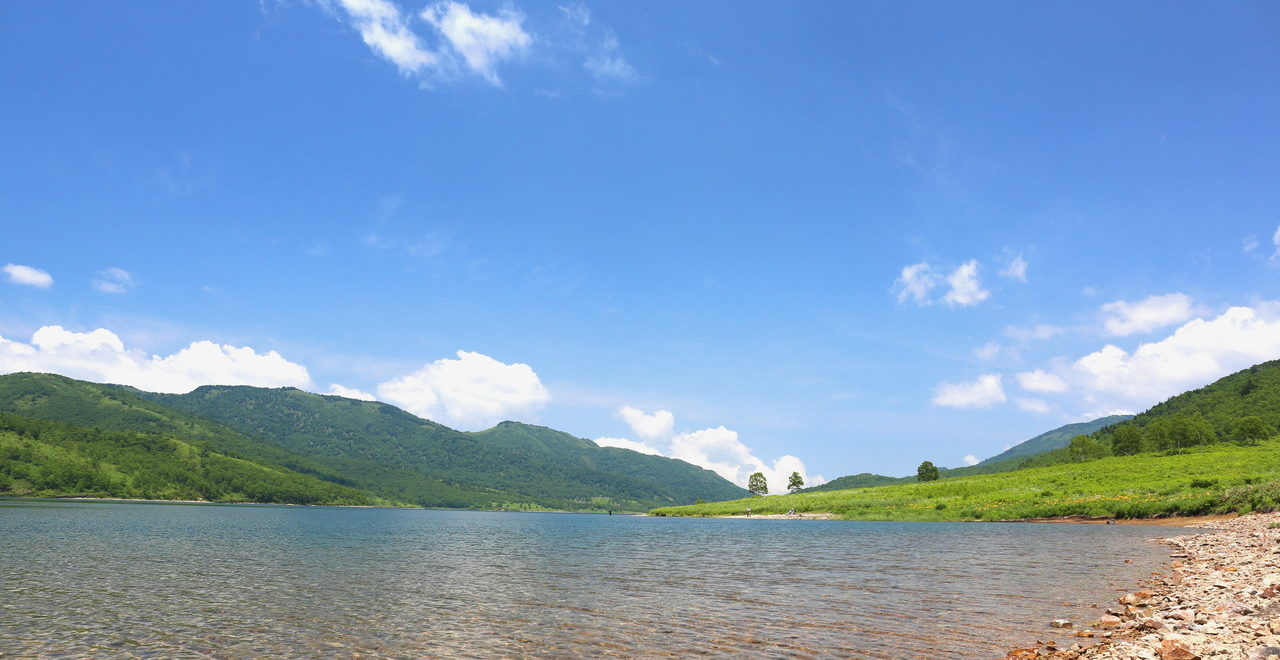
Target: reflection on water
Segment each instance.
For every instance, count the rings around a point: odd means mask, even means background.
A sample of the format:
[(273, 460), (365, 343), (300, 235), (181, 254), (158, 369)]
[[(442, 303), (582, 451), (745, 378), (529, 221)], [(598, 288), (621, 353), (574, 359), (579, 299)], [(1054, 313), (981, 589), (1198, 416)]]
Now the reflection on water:
[(1106, 603), (1157, 568), (1166, 553), (1147, 539), (1170, 531), (1126, 526), (864, 523), (809, 521), (672, 519), (619, 516), (278, 507), (206, 506), (0, 500), (0, 658), (464, 658), (727, 657), (990, 658), (1049, 635), (1048, 620), (1097, 618), (1090, 603)]

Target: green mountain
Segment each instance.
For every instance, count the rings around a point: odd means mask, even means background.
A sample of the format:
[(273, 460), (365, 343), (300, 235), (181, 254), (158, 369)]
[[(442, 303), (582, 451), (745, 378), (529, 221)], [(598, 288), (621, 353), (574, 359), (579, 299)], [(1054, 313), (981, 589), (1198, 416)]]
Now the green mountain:
[[(1240, 439), (1241, 422), (1253, 421), (1272, 432), (1280, 426), (1280, 360), (1258, 364), (1222, 378), (1204, 387), (1175, 396), (1122, 423), (1103, 428), (1093, 434), (1092, 438), (1119, 454), (1156, 451), (1177, 450), (1196, 445)], [(1125, 445), (1126, 432), (1132, 442)]]
[(654, 515), (741, 515), (749, 505), (756, 515), (788, 512), (827, 513), (839, 518), (873, 520), (1011, 520), (1070, 516), (1125, 518), (1280, 510), (1280, 360), (1251, 367), (1170, 399), (1134, 417), (1098, 428), (1090, 437), (1079, 433), (1080, 427), (1058, 429), (1071, 436), (1066, 446), (1025, 457), (948, 471), (944, 476), (953, 476), (963, 470), (1013, 465), (1016, 469), (920, 483), (912, 479), (896, 484), (814, 492), (818, 488), (788, 496), (656, 509)]
[(1101, 429), (1133, 418), (1133, 415), (1114, 415), (1087, 422), (1069, 424), (1047, 432), (1014, 446), (998, 455), (986, 459), (977, 464), (981, 466), (1017, 459), (1024, 459), (1039, 454), (1067, 447), (1073, 437), (1080, 435), (1090, 435)]
[(214, 421), (271, 445), (330, 468), (364, 489), (428, 506), (487, 507), (530, 505), (558, 509), (604, 509), (646, 510), (652, 502), (688, 503), (700, 499), (717, 500), (740, 497), (746, 492), (707, 470), (676, 460), (613, 448), (602, 448), (589, 441), (546, 428), (508, 422), (483, 432), (465, 433), (414, 416), (388, 404), (308, 393), (293, 388), (269, 389), (241, 386), (205, 386), (183, 395), (142, 394), (152, 401)]
[[(1126, 415), (1115, 415), (1087, 422), (1069, 424), (1036, 436), (975, 465), (956, 468), (939, 468), (939, 479), (945, 479), (1012, 471), (1021, 468), (1029, 458), (1068, 447), (1071, 439), (1077, 435), (1087, 435), (1133, 417)], [(917, 482), (916, 476), (892, 477), (867, 473), (861, 473), (856, 475), (843, 476), (815, 487), (804, 489), (800, 492), (818, 492), (882, 486)]]
[(0, 411), (109, 431), (159, 433), (224, 454), (371, 493), (378, 497), (425, 506), (460, 508), (546, 508), (564, 510), (646, 510), (655, 506), (742, 497), (746, 492), (711, 472), (681, 461), (602, 446), (551, 429), (509, 422), (479, 433), (463, 433), (417, 417), (386, 404), (313, 394), (290, 388), (202, 387), (185, 395), (153, 394), (126, 387), (95, 384), (47, 374), (13, 374), (0, 377)]

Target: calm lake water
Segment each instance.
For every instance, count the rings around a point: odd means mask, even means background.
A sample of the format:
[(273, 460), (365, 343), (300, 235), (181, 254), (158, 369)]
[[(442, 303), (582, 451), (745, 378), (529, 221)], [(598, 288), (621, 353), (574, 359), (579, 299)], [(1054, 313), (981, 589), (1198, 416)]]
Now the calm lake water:
[(1089, 525), (864, 523), (813, 521), (672, 519), (624, 516), (0, 500), (0, 658), (563, 658), (746, 657), (779, 658), (994, 658), (1037, 639), (1067, 639), (1046, 625), (1051, 619), (1095, 620), (1106, 605), (1166, 563), (1168, 550), (1146, 539), (1182, 533), (1170, 528)]

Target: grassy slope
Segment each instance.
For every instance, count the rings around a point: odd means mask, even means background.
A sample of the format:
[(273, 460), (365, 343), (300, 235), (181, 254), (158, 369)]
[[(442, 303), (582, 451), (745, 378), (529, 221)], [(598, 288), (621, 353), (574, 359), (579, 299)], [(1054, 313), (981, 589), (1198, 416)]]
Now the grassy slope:
[(794, 508), (798, 512), (829, 512), (844, 519), (931, 521), (1002, 520), (1071, 516), (1134, 518), (1178, 514), (1187, 515), (1280, 508), (1280, 439), (1273, 439), (1252, 447), (1218, 443), (1171, 455), (1145, 454), (939, 481), (828, 492), (752, 498), (711, 504), (655, 509), (653, 515), (700, 516), (742, 515), (749, 506), (754, 514), (780, 514)]

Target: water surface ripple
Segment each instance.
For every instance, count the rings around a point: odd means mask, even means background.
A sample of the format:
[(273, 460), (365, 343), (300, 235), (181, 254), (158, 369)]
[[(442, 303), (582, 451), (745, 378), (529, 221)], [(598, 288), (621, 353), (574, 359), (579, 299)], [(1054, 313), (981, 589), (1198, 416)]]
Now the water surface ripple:
[(1129, 526), (866, 523), (811, 521), (674, 519), (620, 516), (283, 507), (209, 506), (0, 500), (0, 658), (664, 658), (996, 658), (1011, 647), (1062, 634), (1045, 627), (1055, 617), (1089, 621), (1122, 590), (1160, 569), (1166, 553), (1149, 539), (1171, 530)]

